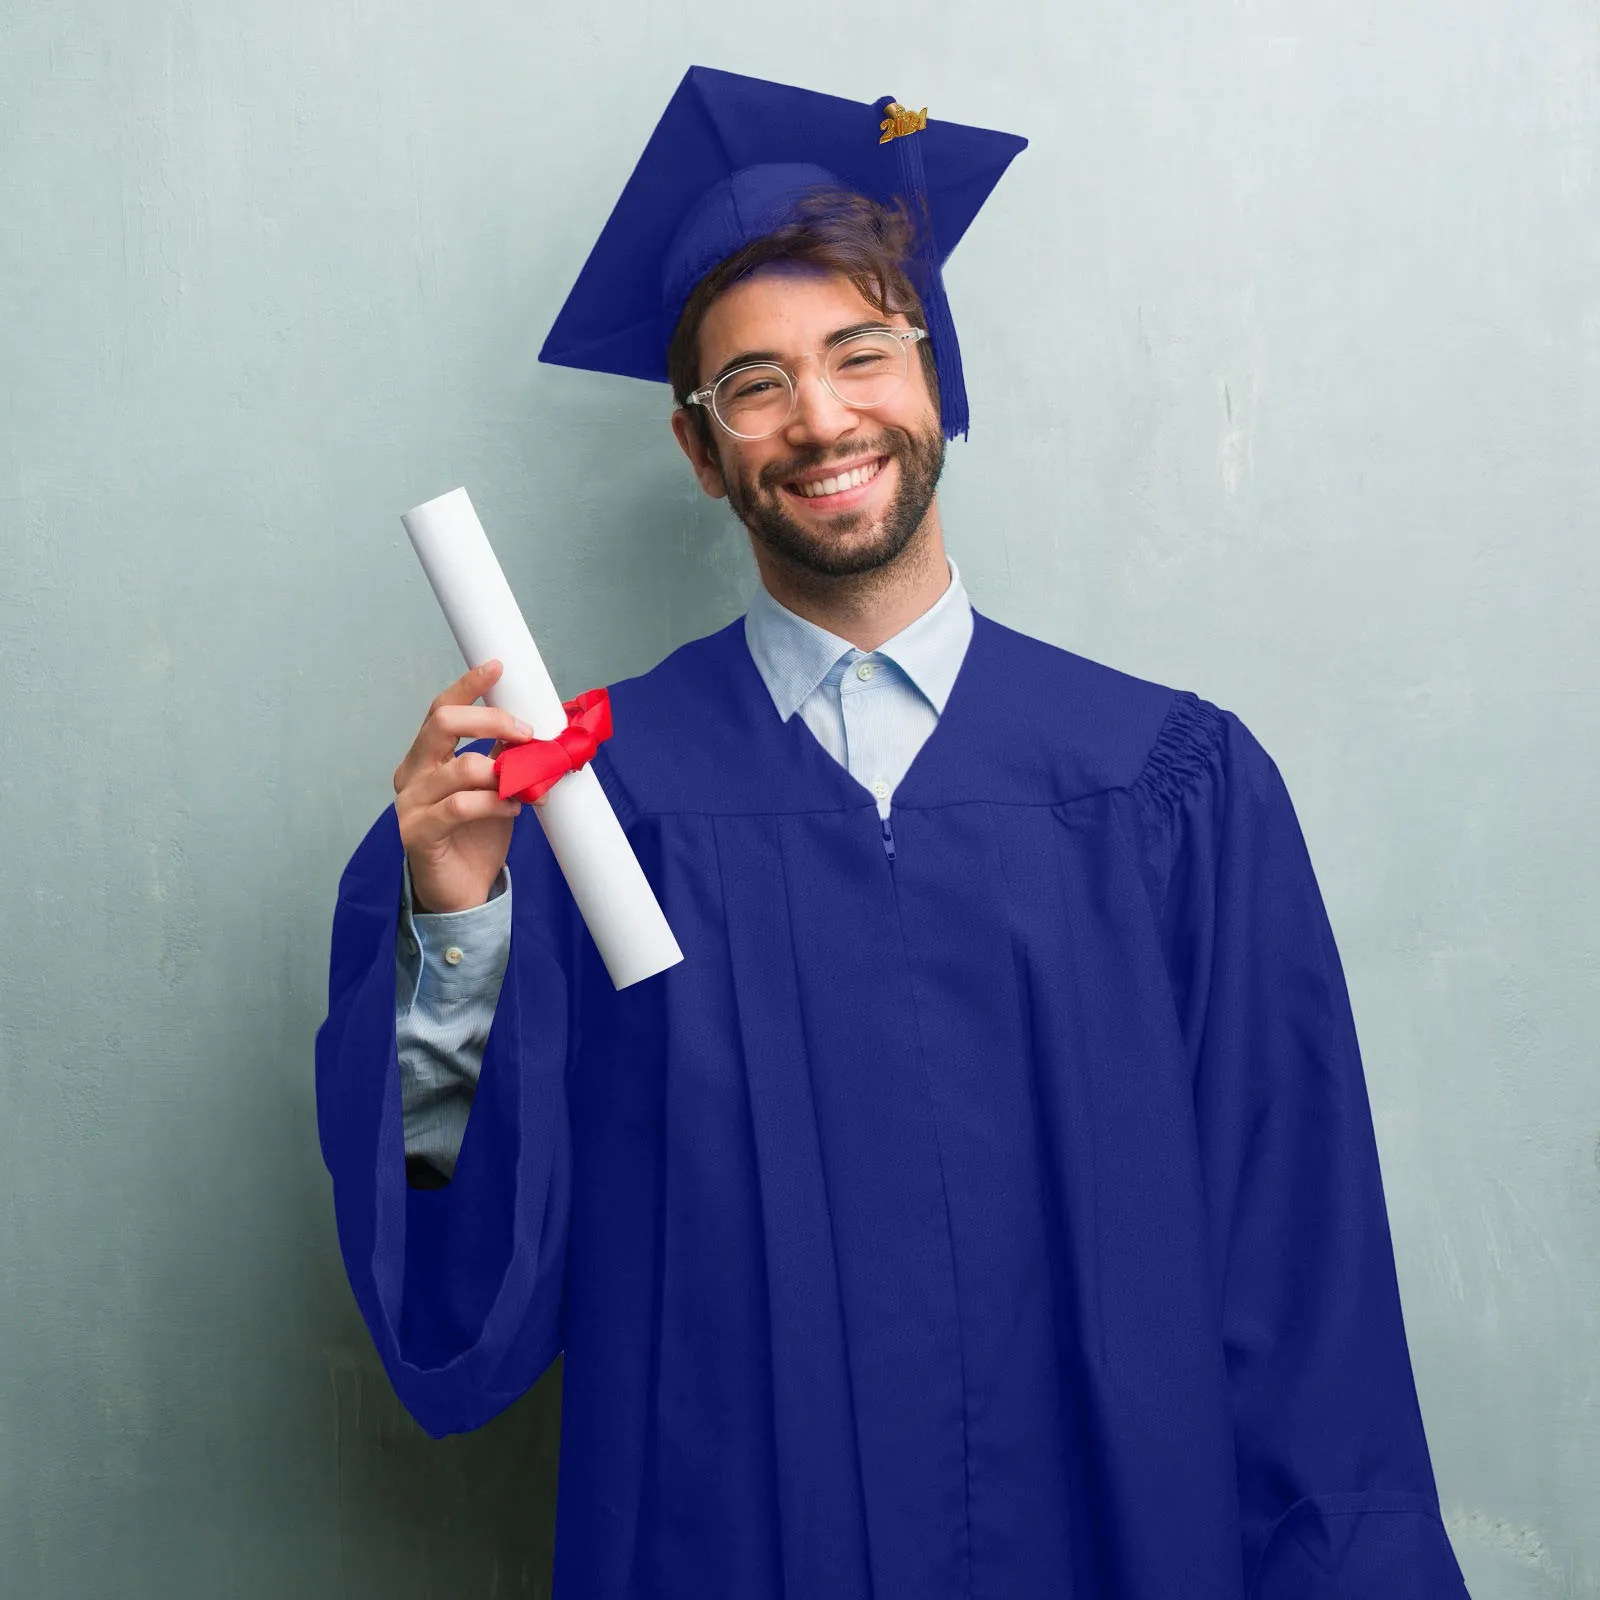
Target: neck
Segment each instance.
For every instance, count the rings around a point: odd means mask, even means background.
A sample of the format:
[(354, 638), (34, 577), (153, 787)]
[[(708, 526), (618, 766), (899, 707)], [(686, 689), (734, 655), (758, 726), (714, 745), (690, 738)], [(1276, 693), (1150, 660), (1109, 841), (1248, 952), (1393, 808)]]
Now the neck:
[(868, 654), (927, 612), (948, 589), (951, 579), (935, 502), (911, 541), (893, 560), (871, 571), (833, 576), (781, 565), (756, 541), (751, 542), (762, 582), (771, 596), (790, 611), (844, 639)]

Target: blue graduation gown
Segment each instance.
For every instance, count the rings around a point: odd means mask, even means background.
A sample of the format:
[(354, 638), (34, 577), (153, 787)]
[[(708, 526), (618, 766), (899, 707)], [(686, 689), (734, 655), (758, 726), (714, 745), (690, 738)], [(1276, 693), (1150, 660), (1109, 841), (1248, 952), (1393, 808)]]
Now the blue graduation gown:
[(616, 729), (593, 763), (686, 955), (676, 967), (616, 992), (531, 813), (514, 828), (511, 952), (454, 1181), (438, 1191), (406, 1187), (392, 987), (402, 850), (392, 805), (367, 833), (339, 883), (327, 1016), (315, 1040), (319, 1126), (350, 1283), (396, 1393), (430, 1436), (474, 1429), (514, 1401), (565, 1351), (554, 1595), (560, 1600), (1454, 1600), (1466, 1595), (1441, 1519), (1407, 1351), (1368, 1101), (1340, 962), (1293, 808), (1275, 764), (1233, 713), (1020, 634), (975, 612), (973, 637), (944, 713), (895, 793), (890, 821), (798, 716), (781, 722), (746, 646), (742, 618), (610, 688)]

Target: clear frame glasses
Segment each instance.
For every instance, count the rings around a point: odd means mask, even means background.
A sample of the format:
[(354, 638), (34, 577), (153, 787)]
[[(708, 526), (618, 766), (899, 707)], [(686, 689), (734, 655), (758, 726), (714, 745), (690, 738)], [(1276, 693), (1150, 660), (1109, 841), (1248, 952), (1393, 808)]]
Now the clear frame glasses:
[[(851, 335), (806, 359), (823, 358), (823, 379), (831, 394), (851, 409), (879, 406), (896, 394), (907, 376), (910, 346), (929, 335), (924, 328), (883, 328)], [(714, 385), (699, 389), (687, 397), (686, 404), (707, 405), (720, 426), (732, 436), (746, 440), (757, 440), (772, 436), (789, 422), (799, 402), (795, 378), (783, 364), (761, 362), (747, 364), (723, 374)]]

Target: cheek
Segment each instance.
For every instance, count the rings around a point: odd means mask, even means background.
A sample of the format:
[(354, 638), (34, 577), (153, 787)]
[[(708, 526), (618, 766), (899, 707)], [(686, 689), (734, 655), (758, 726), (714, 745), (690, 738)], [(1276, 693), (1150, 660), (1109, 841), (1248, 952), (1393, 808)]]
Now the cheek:
[(720, 487), (737, 493), (747, 482), (746, 468), (736, 452), (729, 450), (724, 442), (719, 442), (717, 450), (712, 457), (712, 467)]
[(727, 460), (727, 474), (731, 475), (737, 487), (741, 489), (748, 499), (771, 491), (765, 489), (762, 476), (767, 463), (764, 459), (753, 459), (731, 453)]

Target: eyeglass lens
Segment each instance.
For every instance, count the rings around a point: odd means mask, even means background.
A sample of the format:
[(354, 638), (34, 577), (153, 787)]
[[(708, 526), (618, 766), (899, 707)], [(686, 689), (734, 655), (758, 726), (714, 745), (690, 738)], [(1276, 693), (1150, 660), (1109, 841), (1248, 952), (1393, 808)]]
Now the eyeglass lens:
[[(906, 343), (887, 333), (864, 333), (829, 348), (824, 368), (829, 384), (847, 405), (871, 406), (883, 403), (904, 379), (907, 362)], [(713, 390), (712, 405), (720, 421), (731, 432), (747, 438), (765, 437), (784, 425), (793, 409), (796, 393), (789, 375), (781, 366), (764, 364), (745, 368), (724, 377)]]

